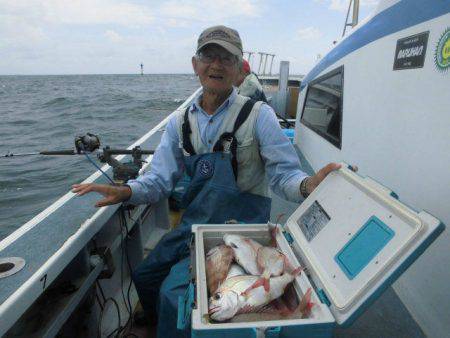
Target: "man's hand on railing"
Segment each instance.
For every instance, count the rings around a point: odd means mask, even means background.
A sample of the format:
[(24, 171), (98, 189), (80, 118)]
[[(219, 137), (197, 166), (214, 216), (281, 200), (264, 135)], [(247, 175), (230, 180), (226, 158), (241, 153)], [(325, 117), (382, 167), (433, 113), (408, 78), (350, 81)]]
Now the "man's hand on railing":
[(104, 196), (104, 198), (96, 202), (95, 207), (101, 207), (111, 205), (123, 202), (127, 200), (131, 197), (132, 192), (130, 187), (126, 185), (122, 186), (105, 185), (103, 184), (88, 183), (86, 184), (76, 184), (72, 185), (72, 192), (77, 194), (77, 196), (81, 196), (88, 193), (93, 192), (97, 192)]

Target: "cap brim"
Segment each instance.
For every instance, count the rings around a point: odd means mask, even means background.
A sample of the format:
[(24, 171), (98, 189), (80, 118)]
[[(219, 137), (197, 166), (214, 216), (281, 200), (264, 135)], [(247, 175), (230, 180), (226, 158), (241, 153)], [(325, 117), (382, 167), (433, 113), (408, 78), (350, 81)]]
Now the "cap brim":
[(216, 44), (222, 47), (232, 54), (239, 58), (240, 59), (242, 59), (243, 55), (241, 50), (232, 44), (228, 42), (221, 40), (209, 40), (203, 44), (199, 46), (198, 45), (197, 51), (198, 51), (207, 45), (212, 44)]

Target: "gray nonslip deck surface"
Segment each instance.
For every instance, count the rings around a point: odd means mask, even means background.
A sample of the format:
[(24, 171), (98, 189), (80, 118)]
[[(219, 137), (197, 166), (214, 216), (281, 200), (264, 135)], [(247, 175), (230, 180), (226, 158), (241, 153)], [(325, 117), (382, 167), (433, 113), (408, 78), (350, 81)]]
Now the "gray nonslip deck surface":
[[(390, 286), (382, 295), (379, 299), (348, 328), (336, 328), (333, 336), (341, 338), (351, 337), (358, 338), (386, 338), (390, 337), (401, 338), (422, 338), (426, 337), (421, 329), (414, 320), (393, 289)], [(298, 204), (285, 201), (273, 194), (272, 199), (272, 207), (271, 220), (275, 222), (279, 214), (284, 214), (282, 221), (283, 224), (298, 206)], [(300, 159), (303, 170), (310, 175), (314, 174), (313, 170), (299, 150), (295, 147)]]
[[(26, 265), (22, 270), (15, 274), (0, 280), (0, 305), (7, 299), (45, 263), (51, 257), (56, 253), (67, 240), (71, 236), (75, 233), (86, 220), (93, 216), (98, 209), (94, 207), (95, 202), (99, 199), (99, 194), (88, 194), (82, 197), (74, 197), (69, 200), (62, 206), (56, 210), (0, 252), (0, 258), (11, 257), (20, 257), (25, 259)], [(159, 142), (161, 136), (161, 132), (156, 132), (151, 138), (141, 145), (141, 149), (154, 149)], [(105, 221), (118, 209), (110, 206), (102, 216), (102, 221)], [(103, 175), (94, 182), (98, 183), (109, 183)], [(111, 168), (106, 172), (112, 177)], [(74, 257), (78, 252), (73, 252)], [(124, 158), (128, 161), (129, 157)]]

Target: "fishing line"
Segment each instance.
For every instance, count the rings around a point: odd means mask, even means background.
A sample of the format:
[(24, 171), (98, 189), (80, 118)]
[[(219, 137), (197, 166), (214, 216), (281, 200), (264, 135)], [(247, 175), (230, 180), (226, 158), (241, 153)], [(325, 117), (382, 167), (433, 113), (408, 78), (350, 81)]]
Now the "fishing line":
[(100, 172), (114, 185), (115, 185), (115, 182), (98, 166), (90, 157), (87, 153), (83, 151), (83, 153), (86, 157)]

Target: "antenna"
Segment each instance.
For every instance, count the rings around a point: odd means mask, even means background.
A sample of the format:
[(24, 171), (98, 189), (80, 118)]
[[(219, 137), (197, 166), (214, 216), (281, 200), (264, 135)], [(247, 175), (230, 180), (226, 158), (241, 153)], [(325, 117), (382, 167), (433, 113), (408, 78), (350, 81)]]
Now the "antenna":
[[(352, 28), (358, 24), (359, 6), (359, 0), (350, 0), (348, 9), (344, 26), (344, 31), (343, 29), (342, 38), (345, 34), (347, 26), (351, 26)], [(352, 6), (352, 1), (353, 3), (352, 20), (353, 21), (349, 23), (348, 21), (350, 10), (350, 9)]]

